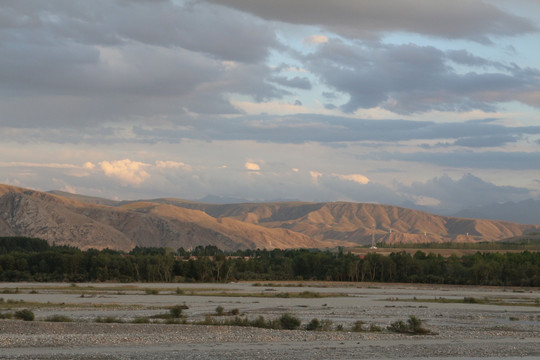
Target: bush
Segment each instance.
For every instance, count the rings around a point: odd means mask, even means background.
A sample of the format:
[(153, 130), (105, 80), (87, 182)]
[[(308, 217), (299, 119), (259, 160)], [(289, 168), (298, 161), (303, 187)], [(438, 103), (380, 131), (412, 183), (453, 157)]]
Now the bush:
[(15, 315), (14, 313), (15, 318), (25, 321), (33, 321), (34, 319), (34, 313), (30, 310), (26, 309), (15, 312)]
[(45, 321), (50, 322), (71, 322), (74, 320), (69, 317), (64, 315), (51, 315), (46, 318)]
[(182, 313), (185, 308), (185, 306), (179, 305), (175, 306), (174, 306), (169, 310), (170, 316), (170, 317), (175, 318), (179, 318), (183, 316), (183, 314)]
[(280, 328), (288, 330), (292, 330), (296, 329), (300, 326), (301, 322), (299, 319), (287, 313), (282, 315), (279, 319)]
[(217, 306), (215, 310), (217, 315), (220, 316), (222, 316), (224, 313), (224, 308), (221, 306)]
[(320, 321), (318, 319), (314, 318), (306, 325), (306, 330), (311, 331), (319, 330), (321, 326), (320, 323)]
[(117, 317), (107, 316), (109, 317), (102, 317), (98, 316), (95, 321), (98, 323), (121, 323), (125, 322), (121, 319)]
[(388, 327), (389, 331), (400, 333), (406, 333), (415, 335), (424, 334), (433, 334), (431, 331), (422, 327), (422, 321), (413, 315), (411, 315), (406, 323), (400, 320), (393, 323)]
[(407, 321), (410, 332), (414, 334), (426, 334), (431, 332), (422, 326), (422, 320), (421, 320), (417, 318), (413, 315), (411, 315)]
[(353, 325), (351, 329), (352, 332), (360, 332), (364, 331), (363, 326), (365, 323), (363, 321), (359, 320), (357, 320)]
[(409, 328), (408, 327), (402, 320), (399, 320), (392, 323), (388, 326), (388, 330), (393, 332), (400, 333), (407, 333), (409, 332)]

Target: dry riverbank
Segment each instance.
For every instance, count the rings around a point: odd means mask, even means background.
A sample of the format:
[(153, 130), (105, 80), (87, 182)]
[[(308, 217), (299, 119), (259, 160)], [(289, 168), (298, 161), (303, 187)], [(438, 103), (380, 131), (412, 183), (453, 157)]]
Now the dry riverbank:
[[(71, 286), (67, 284), (0, 284), (4, 289), (4, 313), (21, 308), (30, 308), (36, 315), (36, 321), (0, 320), (0, 359), (245, 359), (334, 359), (431, 358), (458, 359), (483, 358), (504, 359), (540, 357), (540, 308), (535, 304), (540, 295), (538, 289), (515, 289), (374, 284), (353, 284), (334, 286), (327, 284), (290, 284), (178, 284), (183, 290), (176, 293), (170, 284), (151, 284), (152, 288), (159, 289), (157, 294), (148, 291), (149, 284), (141, 284), (119, 291), (118, 287), (126, 285), (94, 284)], [(138, 316), (162, 313), (171, 306), (178, 303), (186, 304), (186, 321), (198, 321), (215, 312), (217, 305), (227, 309), (237, 308), (243, 316), (251, 318), (261, 315), (268, 319), (287, 313), (300, 317), (304, 326), (311, 318), (325, 319), (343, 327), (343, 331), (276, 330), (242, 327), (169, 324), (94, 323), (96, 316), (113, 316), (126, 322)], [(357, 319), (383, 328), (399, 319), (406, 320), (409, 315), (418, 316), (435, 335), (414, 336), (387, 332), (351, 332), (350, 327)], [(75, 322), (57, 323), (42, 321), (52, 314), (65, 314)], [(465, 303), (456, 301), (465, 297), (484, 303)], [(311, 292), (312, 298), (294, 297), (302, 292)]]

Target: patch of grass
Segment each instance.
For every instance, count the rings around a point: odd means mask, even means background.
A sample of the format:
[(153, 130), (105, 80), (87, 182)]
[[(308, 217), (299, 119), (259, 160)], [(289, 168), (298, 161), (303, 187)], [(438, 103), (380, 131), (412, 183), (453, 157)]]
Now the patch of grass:
[(4, 312), (0, 313), (0, 319), (12, 319), (13, 317), (13, 313), (2, 313)]
[(299, 294), (295, 297), (302, 298), (319, 298), (321, 297), (321, 293), (319, 293), (311, 291), (305, 291), (298, 293)]
[(4, 288), (2, 291), (3, 294), (17, 294), (19, 293), (19, 289), (18, 288), (12, 289), (8, 288)]
[(415, 302), (438, 303), (451, 303), (455, 304), (459, 303), (468, 304), (494, 305), (503, 306), (531, 306), (536, 307), (540, 306), (540, 302), (529, 298), (516, 298), (517, 301), (505, 301), (501, 299), (488, 298), (486, 297), (482, 299), (477, 298), (473, 297), (468, 297), (451, 299), (442, 297), (430, 299), (428, 298), (424, 299), (420, 299), (416, 298), (411, 299), (407, 299), (387, 298), (386, 301), (396, 301)]
[(148, 295), (157, 295), (161, 292), (157, 289), (145, 289), (145, 293)]
[(150, 323), (150, 319), (147, 317), (135, 317), (131, 322), (131, 323), (138, 324), (148, 324)]

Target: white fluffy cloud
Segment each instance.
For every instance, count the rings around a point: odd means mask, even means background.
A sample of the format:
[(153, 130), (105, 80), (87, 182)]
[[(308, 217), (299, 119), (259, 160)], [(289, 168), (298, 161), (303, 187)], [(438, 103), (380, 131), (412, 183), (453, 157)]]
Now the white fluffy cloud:
[(125, 185), (139, 185), (149, 178), (150, 174), (144, 169), (150, 166), (149, 164), (128, 159), (122, 159), (124, 160), (108, 161), (101, 161), (99, 164), (106, 176), (114, 178), (118, 180)]

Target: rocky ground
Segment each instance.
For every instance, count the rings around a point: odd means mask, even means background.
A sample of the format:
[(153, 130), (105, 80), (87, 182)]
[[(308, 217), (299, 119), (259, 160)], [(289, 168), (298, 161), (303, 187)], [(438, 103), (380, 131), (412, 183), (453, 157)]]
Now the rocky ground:
[[(386, 285), (376, 288), (359, 288), (337, 289), (348, 293), (348, 297), (309, 299), (263, 299), (219, 297), (182, 297), (191, 307), (186, 311), (189, 319), (197, 319), (221, 303), (225, 307), (238, 306), (244, 315), (251, 317), (261, 314), (268, 318), (286, 311), (302, 318), (304, 325), (309, 318), (330, 319), (336, 324), (344, 324), (345, 331), (274, 330), (244, 327), (166, 324), (94, 323), (88, 313), (103, 314), (105, 308), (67, 307), (69, 301), (82, 301), (80, 296), (65, 297), (66, 308), (35, 307), (36, 320), (31, 322), (11, 319), (0, 321), (0, 359), (250, 359), (378, 359), (389, 358), (412, 359), (424, 358), (437, 359), (536, 359), (540, 358), (540, 311), (538, 306), (443, 303), (429, 303), (403, 302), (397, 298), (429, 296), (440, 292), (441, 288), (417, 288), (400, 285)], [(381, 332), (352, 332), (349, 327), (350, 321), (360, 318), (383, 325), (397, 319), (405, 319), (412, 314), (421, 317), (429, 330), (436, 334), (418, 336), (392, 333), (385, 330)], [(119, 311), (109, 305), (106, 309), (116, 316), (127, 318), (142, 310), (124, 310), (122, 301), (126, 302), (177, 303), (179, 298), (166, 295), (132, 297), (125, 295), (102, 299), (118, 305)], [(522, 301), (538, 298), (538, 288), (520, 293), (489, 289), (465, 288), (461, 289), (451, 288), (451, 293), (477, 295), (484, 294), (486, 298), (504, 297)], [(77, 321), (62, 323), (46, 322), (44, 317), (52, 312), (69, 314)], [(13, 299), (30, 296), (21, 290), (21, 294), (1, 295)], [(46, 303), (47, 295), (40, 289), (41, 295), (34, 295)], [(75, 315), (78, 311), (82, 314), (78, 319)], [(284, 291), (278, 287), (274, 291)]]

